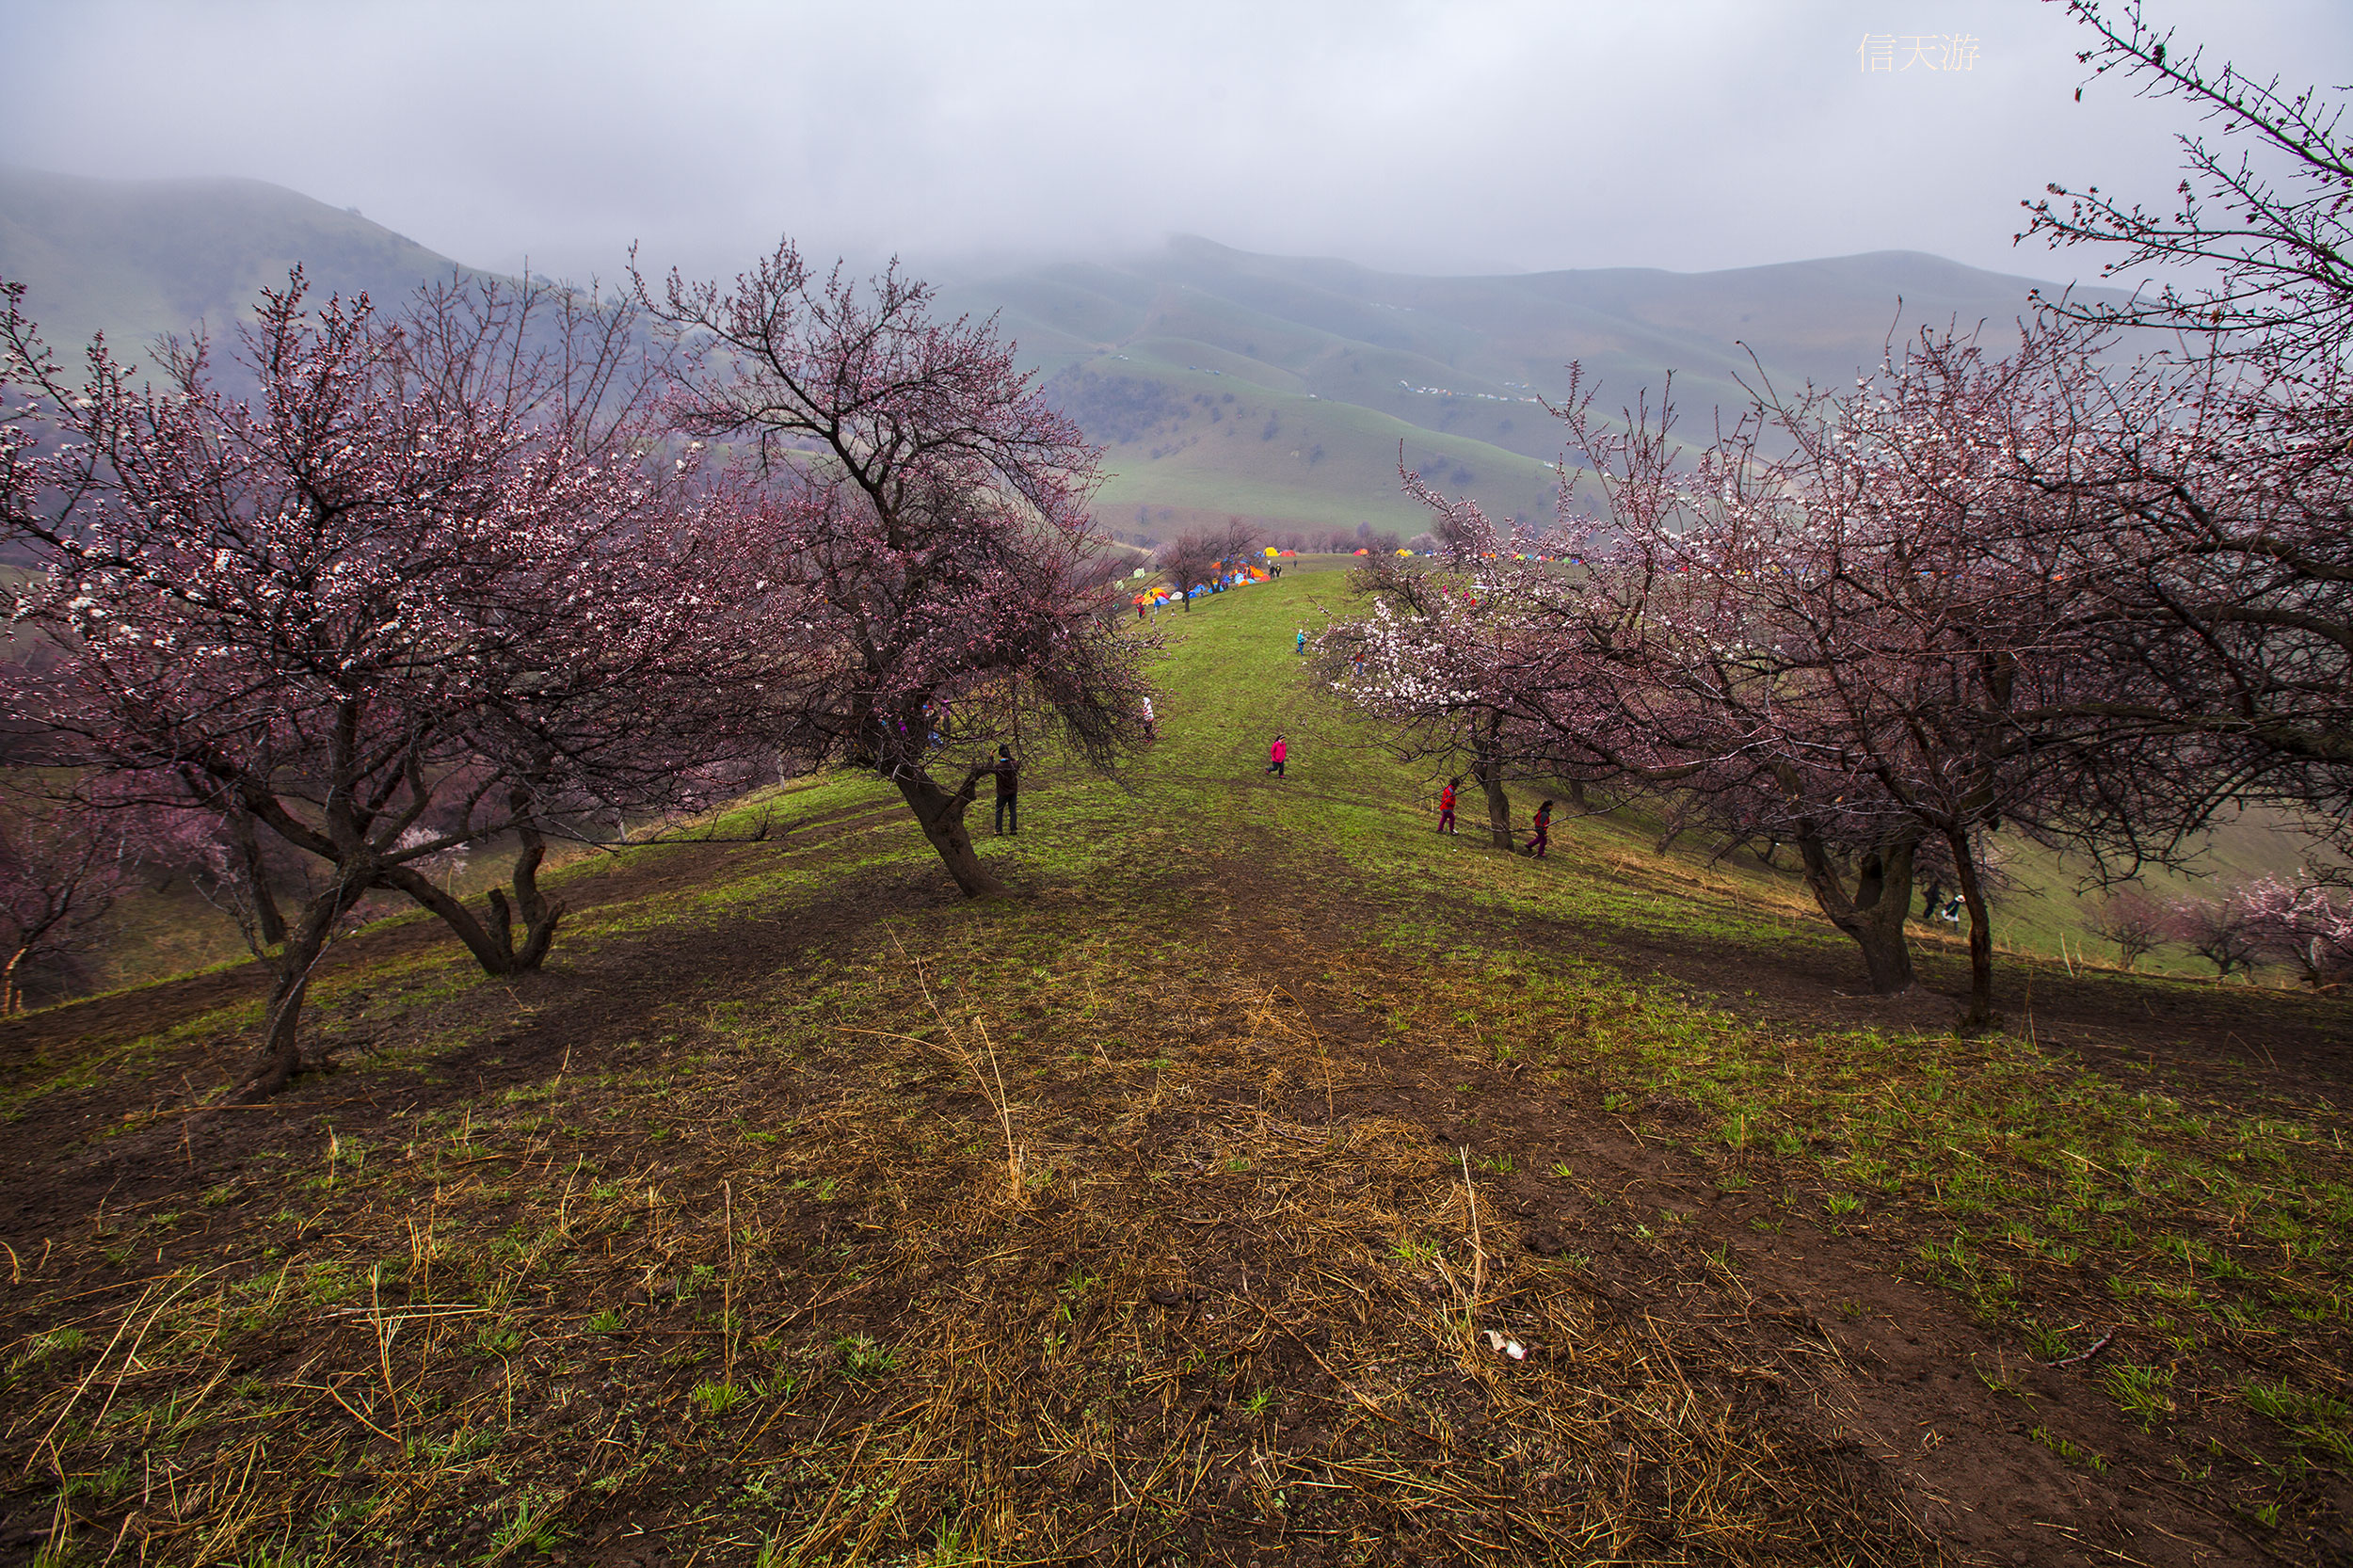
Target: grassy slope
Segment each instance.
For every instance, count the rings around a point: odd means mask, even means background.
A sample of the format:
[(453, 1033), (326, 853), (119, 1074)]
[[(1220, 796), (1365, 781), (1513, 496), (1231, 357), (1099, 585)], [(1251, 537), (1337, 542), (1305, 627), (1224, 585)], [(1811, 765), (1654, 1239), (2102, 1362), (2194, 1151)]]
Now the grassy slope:
[[(772, 808), (844, 824), (830, 841), (708, 857), (663, 849), (564, 873), (576, 914), (547, 977), (515, 988), (482, 983), (442, 941), (355, 948), (318, 997), (321, 1038), (375, 1053), (295, 1093), (241, 1144), (179, 1145), (173, 1083), (205, 1042), (255, 1022), (248, 1000), (134, 1037), (11, 1054), (6, 1106), (21, 1126), (88, 1140), (83, 1096), (154, 1091), (89, 1146), (160, 1172), (101, 1212), (13, 1230), (4, 1447), (61, 1478), (18, 1495), (18, 1516), (76, 1515), (88, 1560), (130, 1527), (169, 1559), (479, 1560), (611, 1547), (640, 1527), (703, 1560), (1914, 1560), (1927, 1555), (1862, 1461), (1840, 1459), (1776, 1401), (1819, 1402), (1867, 1434), (1875, 1383), (1839, 1368), (1904, 1358), (1906, 1332), (2010, 1420), (1932, 1416), (1953, 1446), (1930, 1454), (1896, 1423), (1929, 1495), (1952, 1451), (1995, 1452), (2017, 1480), (1967, 1493), (1968, 1517), (1909, 1492), (1906, 1508), (1977, 1550), (2053, 1561), (2036, 1516), (2147, 1559), (2117, 1517), (2212, 1533), (2208, 1509), (2296, 1560), (2340, 1547), (2352, 1198), (2341, 1112), (2254, 1084), (2108, 1077), (2013, 1036), (1971, 1043), (1890, 1025), (1774, 1025), (1649, 976), (1641, 953), (1693, 941), (1756, 968), (1844, 956), (1769, 875), (1662, 866), (1635, 824), (1571, 824), (1544, 865), (1434, 838), (1423, 787), (1301, 680), (1289, 633), (1341, 587), (1330, 574), (1295, 576), (1170, 618), (1162, 742), (1116, 780), (1036, 769), (1021, 837), (983, 843), (1026, 897), (993, 909), (940, 902), (938, 869), (877, 781), (850, 775), (802, 785)], [(2328, 1003), (2249, 998), (2283, 1029), (2343, 1018)], [(2075, 1377), (2035, 1368), (2114, 1327), (2118, 1345)], [(1518, 1368), (1483, 1348), (1492, 1326), (1540, 1349)], [(1275, 729), (1293, 743), (1290, 777), (1261, 772)], [(161, 1508), (144, 1464), (189, 1500)]]

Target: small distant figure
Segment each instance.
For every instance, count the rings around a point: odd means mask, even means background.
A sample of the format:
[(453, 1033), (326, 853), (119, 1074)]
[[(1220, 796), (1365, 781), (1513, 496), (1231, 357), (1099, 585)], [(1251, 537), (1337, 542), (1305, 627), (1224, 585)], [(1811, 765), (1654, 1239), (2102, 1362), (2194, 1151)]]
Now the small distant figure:
[(1545, 858), (1548, 842), (1548, 833), (1553, 803), (1549, 798), (1540, 804), (1533, 820), (1533, 834), (1527, 847), (1527, 854), (1535, 858)]
[(998, 759), (991, 768), (995, 777), (995, 801), (994, 832), (1000, 835), (1010, 832), (1017, 834), (1017, 765), (1011, 755), (1009, 745), (1000, 744)]
[(1926, 888), (1921, 918), (1928, 920), (1939, 918), (1944, 896), (1941, 881), (1931, 877)]
[(1295, 654), (1304, 655), (1306, 641), (1304, 627), (1297, 631), (1295, 640)]
[(1276, 776), (1285, 776), (1287, 751), (1287, 742), (1279, 733), (1273, 741), (1269, 753), (1270, 759), (1267, 773)]
[(1449, 780), (1442, 788), (1439, 797), (1439, 820), (1437, 831), (1442, 834), (1454, 834), (1458, 831), (1456, 822), (1456, 792), (1461, 779), (1457, 776)]
[(1151, 742), (1157, 740), (1155, 714), (1150, 697), (1146, 696), (1142, 699), (1141, 713), (1143, 728), (1145, 740)]
[(1942, 919), (1957, 927), (1960, 923), (1963, 906), (1963, 899), (1960, 894), (1956, 894), (1951, 897), (1942, 912)]

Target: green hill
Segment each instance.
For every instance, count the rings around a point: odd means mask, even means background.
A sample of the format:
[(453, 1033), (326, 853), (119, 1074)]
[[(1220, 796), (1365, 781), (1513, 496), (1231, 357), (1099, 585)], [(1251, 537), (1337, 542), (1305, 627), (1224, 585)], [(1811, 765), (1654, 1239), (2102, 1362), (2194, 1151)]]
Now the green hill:
[(1706, 431), (1715, 408), (1746, 401), (1736, 377), (1757, 383), (1757, 363), (1778, 387), (1845, 383), (1922, 326), (1987, 326), (1998, 337), (2026, 310), (2031, 280), (1985, 272), (1917, 253), (1894, 252), (1701, 274), (1618, 268), (1477, 279), (1386, 274), (1343, 262), (1256, 256), (1197, 239), (1178, 239), (1160, 252), (1116, 264), (1064, 264), (959, 283), (947, 293), (955, 309), (997, 315), (1060, 403), (1110, 449), (1103, 509), (1114, 527), (1136, 532), (1221, 510), (1259, 519), (1275, 530), (1368, 522), (1411, 535), (1427, 520), (1398, 489), (1399, 458), (1449, 493), (1475, 495), (1495, 516), (1549, 516), (1563, 431), (1537, 399), (1565, 396), (1569, 362), (1580, 361), (1607, 414), (1659, 392), (1672, 370), (1686, 431)]
[(200, 321), (217, 331), (251, 305), (258, 288), (284, 283), (289, 267), (299, 262), (317, 295), (370, 293), (379, 300), (396, 299), (430, 279), (449, 277), (456, 263), (359, 216), (264, 182), (238, 179), (119, 181), (70, 176), (0, 166), (0, 277), (28, 285), (27, 310), (53, 348), (68, 359), (102, 328), (120, 351), (139, 349), (159, 333), (184, 333)]
[[(1563, 394), (1567, 363), (1581, 360), (1609, 413), (1674, 375), (1687, 431), (1705, 431), (1714, 407), (1739, 403), (1751, 348), (1776, 383), (1842, 382), (1879, 359), (1890, 334), (1949, 322), (2002, 328), (2024, 311), (2029, 281), (1911, 253), (1885, 253), (1701, 274), (1620, 268), (1465, 279), (1385, 273), (1340, 261), (1258, 256), (1188, 237), (1149, 255), (962, 279), (944, 290), (952, 309), (997, 316), (1055, 398), (1110, 450), (1099, 512), (1122, 535), (1163, 538), (1191, 524), (1245, 516), (1276, 534), (1373, 526), (1411, 536), (1427, 520), (1399, 490), (1398, 462), (1504, 517), (1550, 515), (1562, 431), (1536, 399)], [(360, 216), (250, 180), (108, 181), (0, 168), (0, 275), (30, 286), (30, 310), (53, 345), (69, 354), (102, 327), (120, 348), (206, 321), (217, 329), (300, 261), (318, 291), (395, 297), (458, 264)]]

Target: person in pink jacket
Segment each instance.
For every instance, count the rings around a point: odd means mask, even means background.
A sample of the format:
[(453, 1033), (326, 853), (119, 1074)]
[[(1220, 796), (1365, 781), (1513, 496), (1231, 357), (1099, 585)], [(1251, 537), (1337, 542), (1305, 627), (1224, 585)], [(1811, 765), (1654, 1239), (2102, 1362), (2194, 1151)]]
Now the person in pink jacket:
[(1283, 736), (1278, 734), (1273, 740), (1269, 752), (1270, 761), (1266, 772), (1277, 776), (1284, 776), (1287, 753), (1287, 744)]

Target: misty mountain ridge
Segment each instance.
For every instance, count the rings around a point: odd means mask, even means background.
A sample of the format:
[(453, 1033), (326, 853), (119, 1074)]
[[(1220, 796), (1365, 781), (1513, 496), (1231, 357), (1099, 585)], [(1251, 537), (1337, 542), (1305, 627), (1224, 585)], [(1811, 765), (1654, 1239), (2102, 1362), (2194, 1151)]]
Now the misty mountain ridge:
[[(1097, 516), (1124, 537), (1163, 537), (1185, 526), (1242, 516), (1273, 531), (1422, 528), (1425, 514), (1399, 491), (1399, 457), (1448, 493), (1473, 495), (1497, 517), (1542, 518), (1553, 507), (1562, 431), (1539, 400), (1563, 397), (1574, 360), (1609, 414), (1647, 392), (1655, 404), (1671, 370), (1683, 430), (1705, 434), (1716, 409), (1747, 403), (1737, 379), (1843, 386), (1924, 326), (1985, 327), (1997, 344), (2027, 311), (2032, 279), (1983, 271), (1923, 253), (1894, 251), (1698, 273), (1622, 267), (1458, 278), (1390, 273), (1337, 259), (1267, 256), (1184, 235), (1142, 257), (1026, 265), (945, 282), (943, 308), (996, 319), (1051, 399), (1107, 449)], [(28, 285), (27, 312), (63, 357), (102, 328), (120, 353), (204, 321), (216, 335), (299, 261), (314, 291), (392, 300), (463, 265), (359, 215), (264, 182), (244, 179), (104, 180), (0, 167), (0, 276)]]
[(100, 328), (120, 355), (134, 354), (161, 333), (185, 333), (201, 321), (217, 332), (251, 310), (260, 288), (284, 285), (289, 268), (299, 262), (315, 295), (369, 293), (379, 301), (395, 301), (429, 279), (447, 279), (459, 264), (360, 216), (263, 181), (238, 178), (105, 180), (0, 166), (0, 277), (29, 285), (25, 312), (41, 326), (44, 340), (69, 362)]

